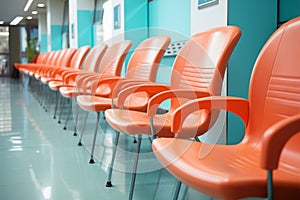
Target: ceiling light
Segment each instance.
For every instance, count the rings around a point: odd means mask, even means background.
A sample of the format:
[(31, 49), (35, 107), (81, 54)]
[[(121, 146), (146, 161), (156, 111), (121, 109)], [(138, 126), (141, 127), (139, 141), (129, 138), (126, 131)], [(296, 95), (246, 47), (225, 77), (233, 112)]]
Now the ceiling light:
[(32, 11), (33, 16), (34, 15), (38, 14), (38, 11), (34, 10), (35, 11)]
[(24, 17), (18, 16), (14, 19), (14, 20), (10, 22), (10, 25), (17, 25), (23, 18)]
[(28, 0), (24, 8), (24, 11), (27, 12), (33, 1), (34, 0)]
[(30, 20), (32, 19), (32, 16), (27, 16), (27, 19)]
[(39, 3), (38, 2), (37, 7), (41, 8), (45, 7), (45, 4), (43, 3)]
[(4, 21), (0, 20), (0, 25), (4, 24)]

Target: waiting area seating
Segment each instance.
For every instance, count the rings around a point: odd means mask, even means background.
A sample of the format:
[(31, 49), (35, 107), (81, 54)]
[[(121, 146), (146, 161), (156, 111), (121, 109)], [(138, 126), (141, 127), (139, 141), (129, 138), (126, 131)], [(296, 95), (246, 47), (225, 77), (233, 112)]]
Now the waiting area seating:
[[(153, 141), (153, 149), (157, 157), (174, 176), (187, 185), (211, 196), (223, 199), (238, 199), (248, 197), (260, 197), (272, 199), (297, 199), (300, 191), (300, 158), (299, 154), (300, 128), (300, 70), (299, 66), (300, 60), (300, 37), (300, 18), (298, 17), (281, 26), (270, 38), (261, 51), (254, 67), (249, 88), (249, 100), (235, 97), (221, 97), (216, 96), (193, 100), (176, 109), (172, 121), (172, 130), (176, 133), (181, 131), (183, 123), (189, 114), (196, 110), (224, 109), (237, 115), (243, 120), (246, 128), (245, 137), (239, 144), (231, 145), (206, 144), (187, 140), (161, 138)], [(204, 148), (211, 149), (206, 154), (202, 153)]]
[[(58, 121), (62, 121), (62, 114), (67, 108), (58, 103), (63, 101), (76, 104), (69, 107), (69, 114), (66, 120), (65, 129), (72, 111), (75, 126), (74, 135), (80, 134), (78, 145), (85, 145), (82, 140), (86, 134), (84, 129), (78, 129), (79, 122), (85, 127), (88, 114), (93, 112), (97, 114), (90, 153), (90, 163), (95, 163), (94, 156), (97, 135), (102, 113), (104, 123), (109, 124), (116, 132), (115, 137), (110, 137), (113, 149), (107, 172), (106, 187), (112, 187), (112, 175), (120, 133), (124, 133), (137, 141), (133, 167), (130, 180), (129, 199), (134, 199), (134, 190), (143, 133), (148, 139), (158, 162), (178, 180), (177, 188), (175, 188), (174, 199), (179, 197), (181, 183), (209, 196), (222, 199), (237, 199), (249, 197), (259, 197), (271, 199), (297, 199), (300, 191), (300, 159), (299, 155), (300, 127), (300, 70), (298, 66), (300, 62), (300, 16), (285, 23), (278, 28), (265, 44), (257, 58), (253, 70), (249, 87), (249, 99), (226, 96), (221, 96), (222, 84), (228, 62), (242, 34), (237, 26), (228, 26), (213, 28), (191, 36), (178, 53), (172, 68), (170, 86), (156, 82), (157, 73), (166, 50), (172, 39), (168, 36), (154, 36), (144, 40), (129, 54), (132, 42), (127, 40), (110, 45), (101, 43), (92, 48), (87, 45), (77, 49), (72, 48), (42, 53), (37, 58), (35, 63), (15, 63), (15, 66), (24, 77), (28, 78), (31, 91), (41, 105), (49, 114), (52, 101), (54, 101), (54, 119), (58, 110), (62, 111)], [(220, 109), (233, 113), (241, 118), (245, 126), (245, 136), (239, 144), (232, 145), (210, 144), (199, 141), (198, 136), (207, 134), (218, 118)], [(171, 99), (170, 106), (166, 113), (158, 113), (158, 106), (167, 99)], [(82, 122), (78, 116), (81, 109), (85, 114)], [(121, 74), (122, 66), (127, 70), (124, 78)], [(99, 180), (100, 185), (105, 181)], [(108, 188), (106, 192), (111, 192)]]

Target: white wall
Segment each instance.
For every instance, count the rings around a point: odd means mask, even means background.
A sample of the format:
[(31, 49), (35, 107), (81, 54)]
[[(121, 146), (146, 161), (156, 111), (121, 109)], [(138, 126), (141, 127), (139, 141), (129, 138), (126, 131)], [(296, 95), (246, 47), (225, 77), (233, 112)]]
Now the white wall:
[(48, 7), (47, 5), (47, 38), (48, 36), (47, 41), (48, 45), (47, 45), (49, 53), (52, 49), (51, 34), (51, 8), (50, 10), (51, 5), (51, 1), (49, 0), (47, 2)]
[(192, 35), (198, 32), (214, 27), (227, 25), (227, 8), (228, 8), (227, 4), (228, 0), (219, 0), (219, 3), (206, 8), (198, 9), (198, 0), (191, 0), (191, 31), (190, 29), (191, 35)]
[(113, 30), (113, 36), (115, 39), (115, 41), (121, 41), (125, 39), (124, 32), (125, 29), (123, 28), (125, 27), (124, 24), (124, 17), (125, 19), (124, 12), (124, 0), (112, 0), (112, 2), (113, 8), (119, 4), (120, 4), (120, 28), (116, 30)]
[[(223, 26), (227, 25), (228, 0), (219, 0), (219, 3), (217, 5), (213, 5), (209, 7), (198, 9), (198, 0), (191, 0), (191, 24), (190, 28), (191, 35), (214, 27)], [(201, 140), (210, 143), (226, 143), (226, 114), (223, 110), (220, 115), (218, 120), (213, 128), (209, 132), (209, 133), (201, 137)], [(226, 87), (227, 89), (227, 71), (225, 74), (222, 92), (222, 96), (227, 94)]]
[(48, 51), (51, 51), (52, 49), (51, 30), (51, 25), (61, 25), (63, 19), (64, 1), (62, 0), (48, 0), (47, 3), (47, 26), (48, 44)]
[[(124, 40), (124, 0), (109, 0), (103, 4), (104, 8), (103, 25), (103, 38), (105, 43), (110, 44), (111, 44)], [(114, 6), (118, 5), (119, 3), (120, 5), (120, 17), (121, 21), (120, 28), (116, 30), (114, 30), (114, 18), (113, 20), (114, 14)]]
[(93, 10), (94, 8), (94, 0), (77, 0), (77, 6), (78, 10)]
[(69, 43), (71, 48), (78, 48), (78, 36), (77, 19), (77, 0), (69, 0)]
[(39, 40), (40, 42), (42, 38), (42, 34), (47, 34), (47, 17), (46, 12), (39, 12), (38, 17), (38, 22), (39, 36)]

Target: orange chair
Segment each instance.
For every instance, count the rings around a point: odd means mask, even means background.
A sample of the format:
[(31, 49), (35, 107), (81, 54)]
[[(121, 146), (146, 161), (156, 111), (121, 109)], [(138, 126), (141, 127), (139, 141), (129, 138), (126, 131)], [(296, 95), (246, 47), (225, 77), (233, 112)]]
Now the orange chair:
[[(184, 45), (174, 61), (170, 86), (159, 84), (148, 84), (133, 86), (121, 91), (118, 98), (118, 107), (123, 108), (123, 103), (130, 94), (143, 91), (152, 96), (149, 101), (147, 113), (130, 110), (120, 109), (110, 109), (105, 111), (105, 117), (108, 123), (116, 130), (130, 135), (134, 135), (138, 134), (138, 140), (135, 164), (137, 166), (140, 145), (141, 143), (141, 134), (146, 134), (161, 137), (173, 137), (175, 136), (171, 129), (171, 119), (173, 115), (173, 111), (182, 103), (189, 99), (220, 94), (223, 80), (223, 76), (230, 56), (236, 45), (241, 35), (240, 29), (234, 26), (228, 26), (215, 28), (196, 34), (189, 39)], [(191, 116), (183, 131), (185, 133), (189, 133), (184, 136), (188, 138), (203, 134), (208, 130), (211, 113), (205, 111)], [(168, 113), (156, 115), (157, 108), (160, 103), (171, 97), (171, 106)], [(136, 173), (136, 168), (134, 168), (130, 194), (130, 200), (133, 194), (135, 177)], [(152, 109), (152, 105), (156, 105), (156, 109)], [(120, 133), (117, 133), (117, 139)]]
[(15, 68), (19, 70), (19, 72), (24, 72), (22, 73), (28, 74), (32, 68), (34, 68), (40, 64), (42, 64), (47, 58), (50, 54), (51, 53), (40, 53), (37, 57), (35, 63), (14, 63)]
[[(112, 99), (108, 97), (104, 97), (99, 96), (104, 91), (105, 96), (108, 94), (111, 95), (114, 89), (114, 87), (119, 81), (123, 81), (127, 80), (127, 82), (134, 81), (132, 82), (141, 81), (155, 81), (158, 68), (160, 62), (170, 42), (170, 38), (167, 36), (156, 36), (147, 39), (140, 43), (136, 48), (132, 54), (127, 66), (126, 78), (119, 77), (113, 78), (107, 78), (101, 79), (94, 84), (95, 89), (93, 95), (79, 95), (77, 98), (77, 102), (79, 106), (83, 109), (87, 111), (93, 112), (97, 112), (97, 121), (96, 125), (91, 153), (90, 163), (94, 163), (94, 159), (93, 157), (96, 138), (98, 126), (98, 122), (100, 117), (100, 112), (104, 111), (112, 107)], [(81, 141), (83, 134), (82, 130), (78, 144), (78, 145), (82, 145)]]
[[(172, 120), (172, 132), (181, 133), (182, 124), (190, 113), (196, 110), (224, 109), (237, 115), (244, 121), (246, 129), (244, 138), (238, 145), (223, 145), (209, 144), (179, 139), (162, 138), (154, 140), (152, 146), (156, 156), (172, 175), (187, 185), (205, 194), (222, 199), (238, 199), (248, 197), (265, 197), (277, 199), (299, 199), (300, 183), (300, 150), (299, 145), (300, 137), (300, 113), (300, 36), (300, 16), (282, 25), (269, 39), (261, 51), (254, 66), (249, 88), (249, 100), (235, 97), (210, 97), (193, 100), (175, 110)], [(203, 149), (211, 150), (203, 154)]]
[[(85, 59), (83, 64), (82, 65), (82, 69), (75, 69), (66, 71), (61, 74), (63, 83), (64, 83), (64, 87), (73, 86), (75, 86), (74, 81), (78, 75), (82, 74), (83, 73), (96, 73), (99, 69), (100, 63), (106, 51), (108, 46), (105, 44), (98, 44), (91, 49)], [(71, 76), (73, 77), (72, 82), (70, 80), (67, 84), (66, 81), (66, 77), (70, 77)]]
[[(51, 75), (51, 73), (60, 68), (66, 66), (70, 66), (71, 61), (77, 49), (71, 48), (68, 49), (56, 51), (52, 58), (53, 59), (48, 59), (50, 64), (44, 65), (41, 66), (34, 74), (35, 78), (41, 82), (44, 89), (44, 90), (48, 89), (48, 83), (52, 80)], [(50, 90), (47, 95), (43, 95), (44, 97), (44, 108), (47, 113), (46, 103), (47, 105), (47, 100), (49, 100)]]
[[(95, 67), (93, 71), (82, 73), (77, 74), (77, 73), (66, 74), (64, 77), (64, 81), (67, 86), (60, 88), (60, 92), (64, 97), (69, 98), (76, 97), (79, 93), (83, 92), (81, 89), (82, 87), (84, 90), (85, 86), (84, 80), (88, 80), (91, 76), (97, 80), (100, 78), (109, 77), (115, 77), (120, 76), (122, 67), (126, 56), (132, 44), (130, 41), (126, 40), (121, 42), (114, 44), (108, 48), (99, 62)], [(86, 63), (86, 65), (91, 66), (95, 65), (92, 63)], [(80, 88), (80, 91), (76, 89)]]
[[(98, 45), (93, 48), (88, 55), (85, 61), (84, 66), (85, 71), (68, 72), (63, 75), (64, 86), (59, 88), (60, 93), (63, 97), (68, 98), (73, 98), (79, 95), (79, 94), (83, 95), (83, 89), (76, 89), (79, 88), (84, 88), (84, 84), (77, 80), (80, 79), (87, 79), (92, 76), (97, 76), (97, 77), (101, 76), (102, 78), (107, 77), (115, 77), (120, 76), (121, 70), (126, 56), (132, 44), (131, 41), (126, 40), (121, 42), (116, 43), (109, 47), (107, 51), (103, 51), (103, 47), (107, 48), (107, 45)], [(78, 117), (78, 110), (77, 108), (75, 115), (76, 116), (75, 120), (75, 124), (74, 135), (77, 136), (77, 129), (76, 129)], [(66, 129), (67, 120), (64, 128)]]
[(73, 48), (67, 48), (69, 49), (61, 50), (60, 50), (56, 52), (51, 60), (49, 59), (50, 64), (39, 68), (39, 72), (35, 74), (36, 79), (40, 80), (43, 84), (48, 85), (48, 84), (52, 79), (51, 75), (53, 72), (61, 67), (66, 67), (70, 66), (72, 59), (77, 50)]
[(57, 91), (61, 87), (64, 85), (62, 77), (63, 74), (69, 72), (73, 72), (79, 70), (82, 65), (83, 61), (84, 63), (85, 58), (88, 53), (90, 49), (90, 47), (88, 46), (83, 46), (78, 49), (73, 56), (69, 66), (61, 66), (58, 68), (51, 71), (53, 72), (50, 72), (49, 80), (48, 84), (51, 90)]

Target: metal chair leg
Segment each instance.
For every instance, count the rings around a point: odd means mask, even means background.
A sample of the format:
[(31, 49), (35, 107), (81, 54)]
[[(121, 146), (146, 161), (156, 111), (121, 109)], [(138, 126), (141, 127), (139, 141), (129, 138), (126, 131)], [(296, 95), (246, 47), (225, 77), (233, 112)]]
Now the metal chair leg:
[(70, 107), (67, 118), (65, 122), (65, 124), (63, 128), (65, 131), (67, 129), (67, 125), (71, 114), (72, 113), (72, 109)]
[(56, 95), (56, 100), (54, 112), (53, 119), (56, 119), (56, 117), (58, 105), (60, 102), (60, 98), (62, 97), (57, 94), (59, 93), (54, 94)]
[(94, 133), (93, 144), (92, 142), (91, 157), (89, 163), (92, 164), (94, 164), (95, 163), (93, 158), (95, 146), (96, 142), (97, 134), (99, 123), (100, 116), (100, 112), (97, 112), (97, 120), (95, 129)]
[(86, 126), (86, 123), (88, 115), (89, 112), (86, 112), (85, 115), (85, 117), (82, 131), (79, 138), (78, 145), (78, 146), (82, 146), (82, 140), (83, 134), (85, 130)]
[(268, 170), (267, 181), (268, 196), (268, 200), (272, 200), (273, 198), (273, 172), (272, 170)]
[(47, 91), (47, 93), (44, 99), (43, 105), (43, 109), (44, 109), (46, 113), (47, 111), (47, 105), (46, 107), (47, 103), (48, 99), (49, 101), (50, 95), (50, 91)]
[(173, 200), (177, 200), (179, 195), (180, 190), (182, 183), (181, 181), (177, 180), (176, 184), (175, 191), (174, 195)]
[[(61, 99), (60, 106), (60, 114), (59, 118), (58, 123), (61, 124), (61, 121), (64, 109), (64, 99)], [(62, 97), (61, 96), (61, 98), (62, 98)]]
[(133, 169), (132, 176), (131, 185), (130, 187), (129, 200), (132, 200), (133, 196), (134, 189), (136, 177), (136, 173), (138, 165), (138, 162), (140, 150), (141, 145), (142, 135), (140, 134), (138, 134), (137, 146), (136, 151), (136, 155)]
[(117, 148), (118, 143), (119, 139), (120, 132), (116, 132), (116, 135), (113, 148), (113, 153), (109, 169), (108, 177), (106, 185), (106, 187), (112, 187), (111, 179), (112, 175), (113, 167), (115, 159)]
[(78, 122), (79, 110), (79, 106), (77, 106), (76, 109), (75, 114), (74, 127), (74, 131), (73, 136), (77, 136), (77, 126)]

